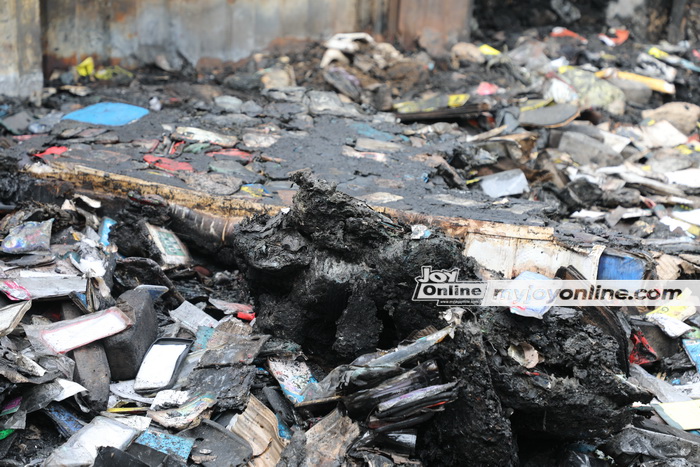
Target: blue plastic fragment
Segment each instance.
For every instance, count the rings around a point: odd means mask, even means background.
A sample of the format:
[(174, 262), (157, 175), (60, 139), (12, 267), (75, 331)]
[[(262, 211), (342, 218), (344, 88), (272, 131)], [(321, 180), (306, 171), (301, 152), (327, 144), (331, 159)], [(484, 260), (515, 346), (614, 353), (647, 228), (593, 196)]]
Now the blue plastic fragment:
[(643, 280), (646, 269), (646, 262), (640, 258), (629, 256), (624, 256), (612, 255), (607, 253), (603, 253), (600, 259), (597, 280)]
[(692, 71), (696, 72), (700, 72), (700, 67), (689, 60), (685, 59), (681, 59), (679, 63), (685, 68)]
[(195, 442), (195, 438), (186, 438), (166, 433), (158, 432), (149, 429), (143, 433), (136, 439), (136, 443), (150, 447), (160, 452), (177, 456), (186, 460), (189, 456)]
[(44, 410), (47, 416), (53, 420), (60, 434), (66, 438), (68, 438), (82, 429), (85, 425), (77, 416), (77, 415), (69, 411), (62, 405), (52, 401)]
[(696, 339), (683, 339), (682, 342), (683, 347), (691, 361), (695, 364), (697, 370), (700, 371), (700, 340)]
[(72, 251), (64, 255), (63, 259), (73, 260), (77, 263), (79, 263), (81, 258), (79, 253), (77, 252)]
[(358, 122), (353, 124), (354, 129), (358, 135), (369, 138), (386, 142), (388, 142), (394, 139), (394, 135), (390, 133), (379, 130), (373, 127), (366, 123), (362, 122)]
[(74, 296), (87, 308), (88, 307), (87, 298), (86, 294), (84, 293), (79, 292), (75, 292)]
[(110, 242), (109, 241), (109, 235), (113, 226), (117, 223), (115, 220), (107, 217), (105, 217), (102, 222), (100, 226), (98, 234), (100, 238), (100, 243), (105, 246), (109, 246)]
[(292, 436), (292, 433), (290, 429), (280, 420), (279, 416), (277, 416), (278, 424), (278, 431), (279, 435), (282, 439), (291, 440)]
[(213, 335), (216, 329), (206, 326), (199, 326), (196, 334), (195, 341), (193, 345), (192, 350), (199, 350), (206, 349), (209, 341)]
[(106, 102), (92, 105), (67, 114), (63, 118), (63, 120), (72, 120), (87, 123), (100, 125), (119, 126), (128, 124), (138, 120), (149, 113), (147, 109), (140, 107), (122, 103), (116, 103)]

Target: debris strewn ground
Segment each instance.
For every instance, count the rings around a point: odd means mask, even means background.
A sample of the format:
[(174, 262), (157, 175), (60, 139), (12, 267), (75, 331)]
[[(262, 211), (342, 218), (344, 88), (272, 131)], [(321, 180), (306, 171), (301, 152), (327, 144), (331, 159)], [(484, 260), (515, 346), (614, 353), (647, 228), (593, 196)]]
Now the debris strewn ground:
[(527, 278), (575, 280), (696, 280), (699, 270), (700, 200), (699, 53), (696, 42), (644, 42), (624, 28), (596, 30), (588, 11), (564, 0), (544, 3), (562, 25), (488, 36), (499, 21), (482, 23), (481, 40), (444, 44), (422, 36), (417, 51), (403, 50), (365, 33), (339, 34), (322, 43), (295, 43), (289, 50), (261, 53), (208, 75), (151, 68), (129, 71), (88, 61), (49, 78), (40, 108), (7, 98), (0, 106), (1, 200), (0, 309), (0, 465), (260, 465), (694, 465), (700, 461), (700, 376), (700, 322), (695, 307), (665, 302), (656, 307), (449, 307), (414, 299), (422, 268), (458, 272), (461, 281)]

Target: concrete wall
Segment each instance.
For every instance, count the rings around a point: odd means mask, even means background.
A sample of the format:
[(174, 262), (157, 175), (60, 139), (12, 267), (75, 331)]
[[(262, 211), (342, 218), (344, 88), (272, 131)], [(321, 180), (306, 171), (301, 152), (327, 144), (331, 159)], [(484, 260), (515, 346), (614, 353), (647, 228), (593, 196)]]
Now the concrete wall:
[(184, 59), (193, 64), (203, 60), (237, 61), (263, 48), (279, 37), (320, 39), (338, 31), (352, 31), (357, 29), (360, 9), (366, 17), (367, 1), (323, 0), (130, 0), (95, 1), (91, 0), (42, 0), (42, 12), (44, 16), (44, 41), (48, 67), (75, 64), (89, 55), (130, 66), (153, 62), (159, 55), (177, 69)]
[(40, 98), (43, 81), (43, 76), (41, 70), (41, 54), (39, 10), (39, 0), (0, 0), (0, 95), (17, 96), (31, 99), (35, 101)]
[(154, 63), (177, 70), (186, 62), (196, 65), (216, 64), (220, 62), (234, 62), (276, 43), (297, 39), (325, 39), (337, 32), (367, 31), (381, 38), (398, 41), (410, 48), (430, 30), (428, 43), (443, 46), (468, 37), (472, 0), (0, 0), (0, 94), (38, 99), (43, 81), (42, 71), (47, 74), (56, 69), (66, 69), (91, 55), (99, 63), (111, 63), (131, 67)]
[[(84, 0), (41, 0), (43, 21), (44, 72), (76, 64), (87, 56), (131, 67), (160, 60), (178, 69), (184, 61), (194, 64), (211, 61), (236, 61), (263, 49), (280, 38), (295, 39), (325, 39), (334, 33), (362, 30), (378, 35), (395, 34), (409, 42), (419, 35), (414, 30), (422, 28), (422, 19), (427, 19), (432, 27), (448, 32), (453, 37), (468, 35), (468, 17), (464, 5), (471, 5), (471, 0), (429, 0), (425, 2), (413, 0), (110, 0), (106, 1)], [(409, 10), (416, 10), (415, 14), (404, 14)]]

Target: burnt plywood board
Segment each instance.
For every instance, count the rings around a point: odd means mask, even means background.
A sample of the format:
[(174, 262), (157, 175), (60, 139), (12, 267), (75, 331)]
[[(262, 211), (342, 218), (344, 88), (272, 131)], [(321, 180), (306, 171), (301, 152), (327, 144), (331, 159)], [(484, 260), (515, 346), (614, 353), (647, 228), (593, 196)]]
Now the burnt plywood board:
[[(530, 268), (544, 274), (553, 275), (558, 261), (573, 264), (589, 278), (594, 277), (602, 249), (584, 247), (574, 248), (560, 243), (553, 227), (431, 215), (377, 206), (373, 206), (375, 210), (409, 224), (422, 224), (432, 228), (439, 228), (465, 243), (464, 254), (476, 259), (482, 266), (510, 277)], [(29, 174), (39, 179), (72, 183), (77, 190), (85, 190), (91, 197), (110, 196), (126, 197), (129, 190), (136, 190), (144, 194), (158, 194), (170, 203), (171, 212), (186, 218), (216, 244), (228, 244), (236, 224), (245, 217), (261, 213), (276, 214), (283, 206), (267, 204), (261, 202), (211, 195), (191, 190), (146, 181), (136, 178), (108, 173), (81, 166), (54, 163), (50, 166), (40, 166), (41, 170), (28, 169)]]

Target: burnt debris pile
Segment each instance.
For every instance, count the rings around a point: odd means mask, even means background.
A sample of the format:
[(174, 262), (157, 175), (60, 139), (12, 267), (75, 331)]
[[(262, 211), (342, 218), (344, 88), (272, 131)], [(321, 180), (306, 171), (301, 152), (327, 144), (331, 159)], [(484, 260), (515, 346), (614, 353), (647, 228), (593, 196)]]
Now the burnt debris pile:
[[(23, 462), (45, 459), (45, 465), (86, 465), (121, 462), (221, 465), (265, 464), (304, 465), (356, 463), (460, 464), (467, 455), (476, 464), (507, 465), (531, 458), (534, 446), (558, 446), (549, 456), (575, 455), (593, 458), (620, 451), (621, 437), (640, 429), (655, 435), (642, 409), (654, 396), (637, 378), (657, 379), (638, 367), (631, 373), (629, 363), (633, 322), (627, 314), (603, 307), (592, 310), (554, 307), (540, 319), (511, 313), (508, 308), (439, 309), (431, 303), (412, 301), (418, 273), (424, 265), (455, 271), (476, 281), (485, 270), (463, 255), (464, 244), (434, 229), (427, 239), (401, 220), (379, 212), (303, 170), (291, 176), (300, 189), (290, 209), (250, 217), (235, 228), (229, 248), (235, 264), (225, 255), (201, 264), (175, 232), (162, 225), (179, 210), (133, 201), (110, 217), (101, 216), (102, 205), (83, 195), (61, 206), (28, 204), (4, 217), (3, 336), (3, 442), (8, 458)], [(576, 443), (599, 448), (598, 454), (581, 453)], [(125, 256), (136, 243), (143, 245), (139, 256)], [(192, 224), (178, 235), (196, 234)], [(48, 433), (33, 443), (32, 433)], [(579, 274), (563, 268), (559, 274)]]
[[(700, 464), (700, 320), (696, 302), (700, 257), (700, 107), (696, 106), (700, 55), (695, 41), (665, 42), (643, 31), (654, 24), (594, 24), (596, 2), (550, 1), (536, 2), (541, 18), (524, 8), (481, 23), (470, 43), (426, 33), (411, 50), (361, 32), (332, 35), (323, 42), (295, 42), (222, 66), (127, 70), (93, 58), (49, 77), (40, 106), (6, 98), (0, 101), (0, 453), (0, 465), (107, 466), (523, 465), (640, 466)], [(582, 301), (531, 301), (523, 295), (487, 296), (489, 283), (508, 293), (525, 283), (558, 294), (583, 292)], [(624, 287), (605, 281), (626, 281), (624, 288), (645, 289), (646, 301), (634, 295), (599, 297), (600, 288)], [(688, 2), (687, 30), (698, 24), (697, 5)], [(492, 31), (513, 19), (534, 29)], [(483, 12), (503, 7), (484, 0)]]
[(293, 176), (301, 189), (290, 210), (282, 212), (273, 217), (261, 216), (241, 224), (234, 238), (234, 246), (240, 257), (239, 264), (245, 272), (254, 298), (267, 311), (258, 318), (257, 325), (263, 332), (273, 333), (318, 350), (322, 355), (351, 358), (406, 337), (413, 331), (438, 323), (433, 307), (411, 301), (415, 284), (414, 278), (424, 264), (432, 264), (441, 269), (459, 268), (466, 270), (467, 259), (462, 256), (460, 243), (441, 234), (421, 241), (412, 240), (410, 227), (369, 208), (366, 203), (352, 198), (322, 180), (311, 179), (303, 172)]

